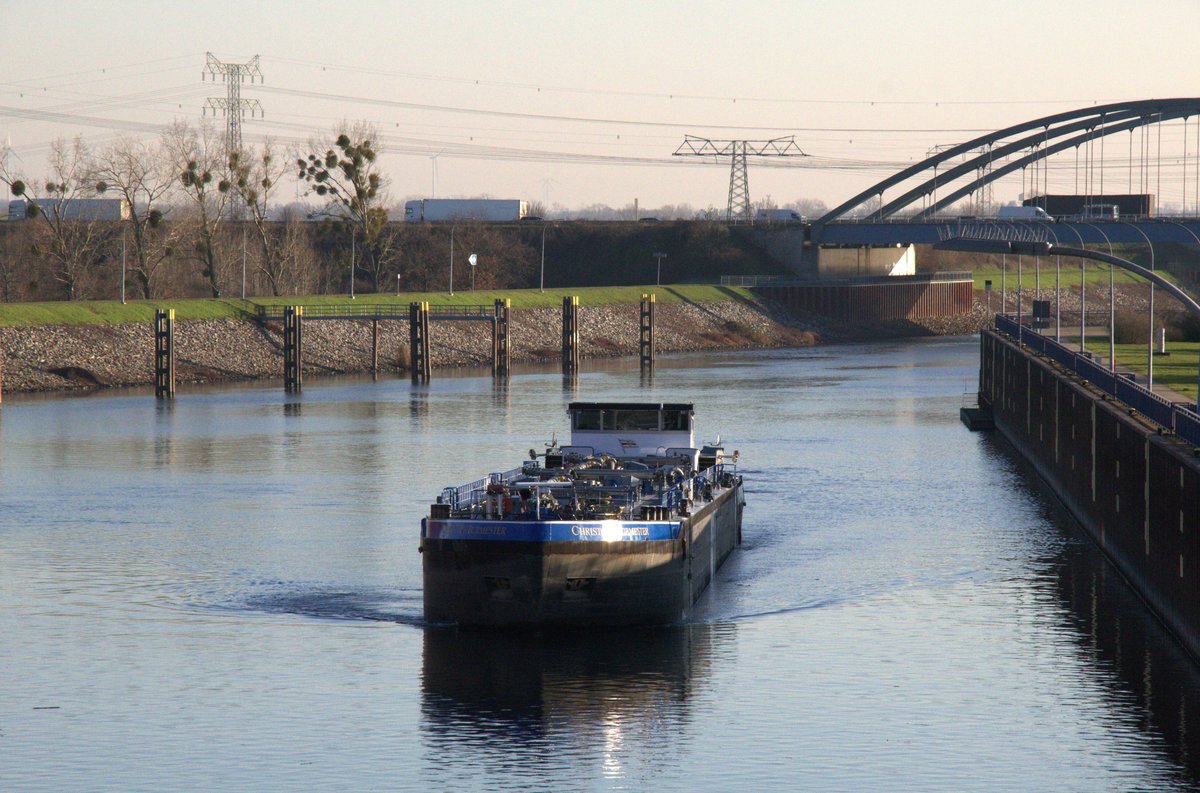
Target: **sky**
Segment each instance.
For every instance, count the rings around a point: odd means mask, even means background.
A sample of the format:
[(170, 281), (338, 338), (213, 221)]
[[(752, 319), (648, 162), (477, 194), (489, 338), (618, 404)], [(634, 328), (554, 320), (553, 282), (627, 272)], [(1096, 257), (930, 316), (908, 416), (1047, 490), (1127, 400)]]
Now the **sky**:
[[(1113, 101), (1200, 95), (1193, 37), (1200, 28), (1200, 0), (1003, 2), (758, 1), (526, 2), (223, 2), (101, 2), (21, 3), (3, 0), (0, 15), (6, 43), (0, 54), (0, 145), (10, 139), (9, 168), (35, 178), (45, 173), (45, 155), (54, 139), (80, 136), (99, 149), (121, 135), (148, 136), (178, 118), (199, 124), (207, 97), (226, 97), (226, 85), (202, 80), (208, 52), (224, 63), (245, 63), (258, 56), (263, 82), (243, 83), (242, 98), (259, 100), (264, 115), (244, 121), (244, 141), (257, 146), (268, 136), (292, 153), (314, 140), (330, 142), (339, 123), (369, 121), (378, 129), (390, 199), (468, 197), (522, 198), (552, 207), (689, 205), (725, 209), (729, 185), (729, 159), (673, 156), (687, 134), (718, 141), (793, 137), (804, 157), (749, 159), (750, 199), (778, 204), (816, 198), (832, 206), (939, 147), (1042, 115)], [(1166, 146), (1200, 151), (1194, 122), (1165, 130)], [(1017, 199), (1023, 186), (1010, 180), (995, 189), (1000, 203)], [(1190, 204), (1200, 189), (1167, 181)], [(302, 189), (289, 181), (280, 200), (297, 199)]]

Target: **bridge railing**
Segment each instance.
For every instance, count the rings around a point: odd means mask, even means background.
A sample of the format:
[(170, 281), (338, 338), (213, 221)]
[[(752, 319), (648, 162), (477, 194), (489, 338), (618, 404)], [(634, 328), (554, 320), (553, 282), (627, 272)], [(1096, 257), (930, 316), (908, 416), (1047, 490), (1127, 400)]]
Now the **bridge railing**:
[(1200, 446), (1200, 416), (1189, 403), (1174, 403), (1151, 391), (1135, 381), (1132, 374), (1115, 372), (1100, 365), (1088, 355), (1068, 348), (1048, 337), (1017, 323), (1014, 317), (998, 313), (995, 317), (996, 329), (1062, 366), (1145, 416), (1156, 423), (1195, 445)]
[(849, 286), (910, 283), (949, 283), (967, 281), (973, 281), (973, 274), (968, 271), (944, 271), (946, 272), (893, 276), (868, 276), (852, 278), (830, 279), (800, 279), (788, 276), (745, 276), (733, 275), (721, 276), (720, 285), (725, 286), (756, 287), (761, 286)]

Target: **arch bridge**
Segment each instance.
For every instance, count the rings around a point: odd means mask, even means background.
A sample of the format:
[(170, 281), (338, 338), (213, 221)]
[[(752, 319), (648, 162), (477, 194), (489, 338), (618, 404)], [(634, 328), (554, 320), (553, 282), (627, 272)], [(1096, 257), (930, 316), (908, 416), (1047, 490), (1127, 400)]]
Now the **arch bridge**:
[[(1161, 174), (1161, 143), (1153, 153), (1146, 129), (1172, 121), (1184, 120), (1183, 201), (1187, 205), (1188, 165), (1187, 155), (1188, 119), (1196, 118), (1196, 153), (1194, 201), (1200, 207), (1200, 98), (1170, 98), (1111, 103), (1057, 113), (1016, 124), (943, 149), (861, 191), (812, 222), (809, 238), (813, 243), (827, 245), (878, 245), (935, 242), (945, 234), (946, 219), (940, 216), (962, 199), (980, 194), (994, 182), (1015, 173), (1029, 174), (1028, 192), (1045, 194), (1050, 183), (1048, 160), (1056, 154), (1075, 150), (1077, 184), (1080, 152), (1085, 157), (1084, 194), (1098, 195), (1096, 171), (1103, 185), (1105, 138), (1125, 132), (1130, 133), (1129, 182), (1133, 186), (1135, 159), (1139, 161), (1136, 182), (1141, 193), (1148, 183), (1151, 161), (1158, 157), (1157, 174)], [(1060, 234), (1083, 244), (1103, 244), (1107, 242), (1177, 242), (1200, 244), (1200, 219), (1176, 217), (1163, 220), (1140, 217), (1129, 223), (1069, 223), (1073, 228)], [(1132, 154), (1134, 130), (1143, 130), (1136, 157)], [(874, 204), (867, 213), (852, 214), (867, 204)], [(1015, 221), (1014, 226), (1039, 226)]]

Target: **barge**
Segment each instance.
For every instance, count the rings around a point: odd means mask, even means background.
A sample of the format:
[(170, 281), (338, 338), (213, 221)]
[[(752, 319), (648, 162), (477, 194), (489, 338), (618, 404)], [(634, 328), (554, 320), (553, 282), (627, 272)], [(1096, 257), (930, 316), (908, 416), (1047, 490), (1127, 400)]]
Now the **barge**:
[(533, 449), (522, 466), (460, 486), (445, 488), (422, 521), (420, 550), (423, 555), (424, 611), (426, 623), (471, 626), (518, 626), (666, 624), (681, 621), (741, 539), (744, 485), (736, 466), (737, 452), (728, 458), (720, 441), (697, 448), (694, 438), (694, 406), (683, 403), (572, 402), (568, 408), (572, 434), (569, 446), (552, 441), (541, 454)]

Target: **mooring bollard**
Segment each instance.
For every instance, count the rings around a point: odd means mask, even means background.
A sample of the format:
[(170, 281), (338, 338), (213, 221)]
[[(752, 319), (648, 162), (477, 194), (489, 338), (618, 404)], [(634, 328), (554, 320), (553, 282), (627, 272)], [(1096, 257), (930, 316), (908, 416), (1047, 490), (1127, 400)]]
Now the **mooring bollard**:
[(155, 397), (161, 399), (169, 399), (175, 396), (175, 363), (173, 343), (173, 335), (174, 309), (164, 310), (159, 308), (155, 313), (154, 335), (155, 339)]
[(284, 312), (284, 381), (285, 391), (289, 393), (302, 391), (302, 338), (303, 306), (287, 306)]
[(640, 327), (639, 346), (640, 367), (644, 369), (653, 367), (654, 359), (654, 345), (653, 341), (655, 294), (642, 294), (641, 300), (639, 329)]
[(429, 358), (429, 302), (411, 302), (410, 307), (409, 323), (410, 327), (410, 361), (411, 379), (413, 383), (423, 382), (428, 384), (431, 374), (431, 366)]
[(578, 321), (578, 296), (564, 296), (563, 301), (562, 328), (562, 372), (566, 375), (573, 375), (579, 373), (580, 363), (580, 337)]
[(510, 315), (511, 301), (507, 299), (496, 299), (494, 304), (492, 373), (494, 377), (508, 377), (510, 373), (509, 366), (510, 340)]
[(372, 373), (373, 379), (377, 379), (378, 375), (378, 350), (379, 328), (379, 318), (372, 319)]

